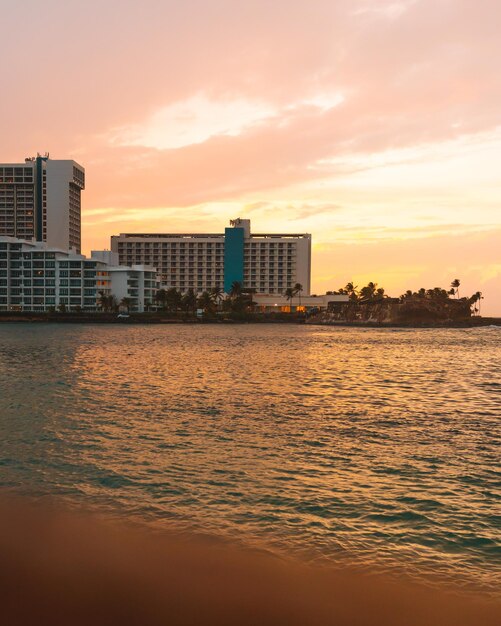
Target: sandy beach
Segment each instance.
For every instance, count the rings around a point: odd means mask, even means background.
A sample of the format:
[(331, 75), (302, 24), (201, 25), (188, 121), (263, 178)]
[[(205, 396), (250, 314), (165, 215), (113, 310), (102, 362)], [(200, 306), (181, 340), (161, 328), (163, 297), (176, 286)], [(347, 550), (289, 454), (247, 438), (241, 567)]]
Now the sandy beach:
[(166, 532), (159, 533), (64, 510), (55, 505), (43, 506), (4, 499), (0, 506), (0, 594), (3, 623), (16, 626), (50, 624), (54, 626), (112, 625), (145, 626), (165, 624), (180, 625), (283, 625), (398, 626), (492, 626), (499, 623), (500, 604), (487, 598), (392, 582), (383, 578), (340, 570), (313, 568), (297, 561), (285, 561), (263, 552), (246, 551), (218, 541)]

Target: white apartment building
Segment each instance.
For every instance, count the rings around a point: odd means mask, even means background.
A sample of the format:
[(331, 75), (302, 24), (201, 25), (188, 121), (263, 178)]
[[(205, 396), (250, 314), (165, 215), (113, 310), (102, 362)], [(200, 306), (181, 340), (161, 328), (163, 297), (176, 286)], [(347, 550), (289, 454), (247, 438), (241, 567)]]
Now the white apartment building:
[(156, 269), (150, 266), (138, 265), (127, 266), (119, 265), (117, 254), (107, 250), (105, 251), (91, 251), (91, 257), (92, 259), (106, 263), (108, 273), (110, 281), (110, 286), (111, 292), (119, 303), (127, 299), (130, 304), (130, 310), (141, 312), (148, 309), (154, 305), (156, 291), (158, 290), (159, 286), (156, 275)]
[(24, 163), (0, 164), (0, 236), (9, 236), (25, 240), (41, 241), (49, 245), (63, 250), (72, 249), (79, 253), (81, 249), (81, 192), (85, 187), (85, 172), (83, 167), (71, 160), (52, 160), (48, 154), (25, 159)]
[(143, 311), (146, 303), (152, 303), (157, 286), (155, 269), (151, 267), (136, 266), (132, 268), (109, 265), (106, 259), (106, 253), (96, 253), (90, 259), (73, 251), (66, 251), (55, 248), (43, 242), (28, 241), (10, 237), (0, 236), (0, 311), (46, 311), (63, 307), (69, 310), (95, 311), (100, 308), (101, 293), (107, 295), (114, 295), (118, 303), (127, 297), (131, 311)]
[(250, 220), (238, 219), (230, 221), (230, 227), (225, 229), (224, 234), (167, 234), (125, 233), (111, 237), (111, 250), (118, 254), (119, 262), (124, 265), (141, 264), (151, 265), (157, 268), (162, 288), (174, 287), (183, 292), (191, 288), (198, 293), (217, 287), (229, 294), (233, 282), (240, 282), (244, 289), (252, 289), (261, 294), (280, 294), (297, 283), (301, 283), (305, 297), (310, 292), (311, 258), (311, 234), (251, 234)]

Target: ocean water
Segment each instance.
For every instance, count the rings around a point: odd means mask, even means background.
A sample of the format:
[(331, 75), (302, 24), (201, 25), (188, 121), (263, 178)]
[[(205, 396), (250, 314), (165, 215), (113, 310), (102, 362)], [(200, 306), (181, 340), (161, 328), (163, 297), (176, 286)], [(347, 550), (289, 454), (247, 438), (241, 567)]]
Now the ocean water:
[(57, 496), (67, 503), (161, 526), (178, 526), (322, 563), (345, 563), (373, 570), (497, 593), (501, 574), (501, 329), (364, 329), (271, 325), (171, 325), (167, 326), (0, 324), (0, 487), (38, 497)]

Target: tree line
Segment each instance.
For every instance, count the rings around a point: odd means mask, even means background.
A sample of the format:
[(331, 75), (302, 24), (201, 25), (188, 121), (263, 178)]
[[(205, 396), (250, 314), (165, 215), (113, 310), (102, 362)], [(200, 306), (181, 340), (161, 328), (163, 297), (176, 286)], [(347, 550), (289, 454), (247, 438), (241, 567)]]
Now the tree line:
[[(427, 289), (421, 288), (416, 291), (408, 290), (397, 299), (402, 303), (411, 301), (428, 300), (436, 302), (446, 302), (450, 300), (451, 296), (455, 299), (465, 301), (469, 304), (474, 314), (480, 313), (480, 302), (483, 298), (482, 292), (478, 291), (469, 297), (460, 298), (459, 289), (461, 283), (459, 279), (455, 278), (450, 284), (449, 290), (437, 287)], [(346, 286), (335, 291), (327, 292), (328, 295), (348, 295), (350, 301), (360, 303), (383, 301), (385, 299), (389, 297), (386, 293), (384, 287), (378, 287), (378, 283), (370, 282), (365, 286), (360, 288), (349, 281)]]
[(183, 293), (174, 287), (167, 289), (159, 289), (156, 293), (154, 299), (154, 303), (159, 310), (175, 313), (179, 311), (189, 313), (193, 313), (198, 309), (208, 314), (213, 314), (219, 311), (225, 311), (240, 312), (252, 309), (255, 305), (253, 299), (254, 289), (245, 289), (239, 281), (234, 281), (227, 298), (220, 287), (214, 287), (210, 290), (197, 295), (192, 288)]
[[(167, 289), (161, 288), (156, 292), (152, 302), (145, 302), (144, 307), (147, 311), (154, 307), (158, 310), (174, 313), (180, 312), (194, 313), (198, 308), (208, 314), (213, 314), (218, 311), (229, 312), (253, 311), (255, 304), (253, 297), (256, 289), (245, 289), (240, 281), (234, 281), (227, 298), (220, 287), (215, 287), (198, 295), (192, 288), (182, 292), (174, 287)], [(416, 291), (408, 290), (398, 298), (401, 303), (425, 299), (437, 302), (447, 302), (452, 298), (468, 302), (474, 314), (480, 313), (480, 301), (484, 298), (479, 290), (471, 296), (460, 298), (459, 290), (460, 280), (456, 278), (451, 282), (449, 290), (438, 287), (429, 289), (421, 288)], [(379, 302), (389, 298), (384, 288), (372, 281), (360, 288), (351, 281), (344, 286), (335, 291), (328, 291), (326, 295), (347, 295), (352, 303), (358, 303)], [(133, 302), (131, 298), (125, 297), (118, 301), (114, 295), (99, 291), (98, 306), (103, 312), (117, 312), (123, 307), (129, 312)], [(300, 307), (303, 288), (300, 283), (296, 283), (293, 287), (287, 288), (283, 294), (292, 307), (295, 297)]]

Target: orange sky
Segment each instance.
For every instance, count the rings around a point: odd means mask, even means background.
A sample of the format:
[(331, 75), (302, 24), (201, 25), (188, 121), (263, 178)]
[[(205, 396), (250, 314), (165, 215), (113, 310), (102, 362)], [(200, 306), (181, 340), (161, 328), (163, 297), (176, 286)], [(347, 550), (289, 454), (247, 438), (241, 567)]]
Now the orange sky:
[(410, 288), (447, 286), (454, 277), (462, 279), (462, 293), (484, 292), (483, 313), (501, 315), (501, 71), (501, 5), (499, 0), (235, 0), (117, 0), (74, 2), (24, 0), (4, 4), (1, 14), (3, 59), (0, 103), (1, 161), (16, 161), (47, 149), (53, 158), (73, 158), (86, 167), (87, 187), (83, 197), (83, 249), (109, 247), (109, 235), (126, 231), (221, 231), (231, 217), (250, 217), (254, 231), (301, 231), (313, 233), (313, 292), (374, 280), (395, 296)]

